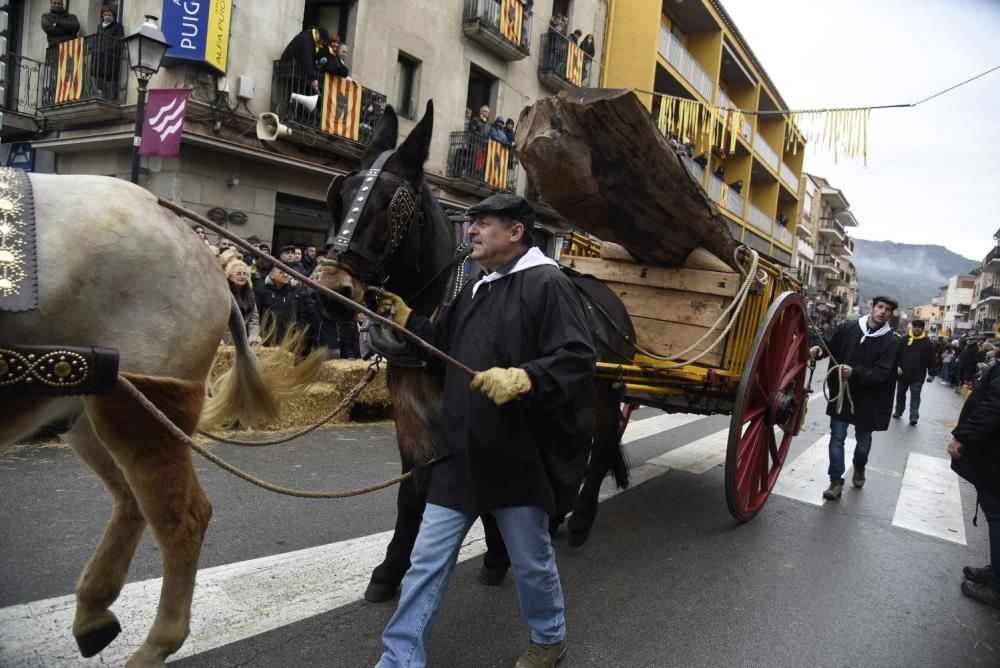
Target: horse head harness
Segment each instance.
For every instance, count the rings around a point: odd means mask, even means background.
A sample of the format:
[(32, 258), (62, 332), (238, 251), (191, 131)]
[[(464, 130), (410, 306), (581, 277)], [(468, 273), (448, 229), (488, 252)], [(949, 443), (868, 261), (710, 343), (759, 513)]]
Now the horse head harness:
[[(335, 253), (335, 261), (340, 265), (342, 259), (350, 254), (358, 255), (368, 263), (370, 268), (367, 274), (360, 279), (367, 285), (382, 285), (390, 278), (384, 272), (385, 266), (408, 234), (412, 222), (420, 216), (421, 191), (395, 174), (382, 170), (386, 162), (396, 151), (388, 150), (382, 152), (369, 168), (336, 177), (330, 187), (331, 194), (338, 194), (347, 178), (357, 175), (363, 176), (362, 184), (343, 216), (337, 233), (328, 237), (327, 244)], [(353, 240), (357, 225), (363, 213), (374, 186), (380, 180), (397, 186), (388, 208), (389, 238), (379, 257)]]

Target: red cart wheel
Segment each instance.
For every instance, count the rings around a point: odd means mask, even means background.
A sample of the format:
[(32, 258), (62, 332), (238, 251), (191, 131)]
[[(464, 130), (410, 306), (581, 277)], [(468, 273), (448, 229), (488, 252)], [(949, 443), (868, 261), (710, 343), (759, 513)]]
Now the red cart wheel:
[(771, 305), (757, 333), (746, 362), (734, 405), (728, 443), (725, 486), (728, 507), (734, 518), (745, 522), (753, 518), (766, 502), (776, 482), (802, 415), (808, 355), (805, 305), (801, 296), (793, 292), (783, 292)]

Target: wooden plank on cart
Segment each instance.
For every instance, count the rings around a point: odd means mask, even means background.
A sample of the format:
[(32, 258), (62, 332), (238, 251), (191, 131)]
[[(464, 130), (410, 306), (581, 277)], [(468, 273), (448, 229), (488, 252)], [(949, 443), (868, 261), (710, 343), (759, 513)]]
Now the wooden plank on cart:
[(603, 240), (621, 244), (640, 262), (657, 265), (680, 266), (694, 248), (703, 247), (732, 267), (736, 244), (722, 214), (691, 176), (652, 121), (650, 114), (632, 91), (601, 89), (577, 89), (539, 100), (522, 112), (517, 128), (516, 147), (519, 160), (542, 198), (575, 226)]
[(561, 263), (584, 274), (589, 274), (604, 281), (641, 285), (653, 288), (664, 288), (732, 297), (738, 291), (742, 278), (737, 272), (721, 272), (700, 270), (683, 267), (663, 267), (594, 258), (571, 256), (561, 256)]
[[(640, 346), (652, 353), (663, 356), (675, 356), (696, 342), (705, 332), (707, 327), (696, 326), (632, 315), (632, 320)], [(725, 343), (721, 343), (697, 362), (698, 366), (720, 367), (722, 363), (722, 353)], [(715, 340), (718, 332), (713, 332), (702, 345), (684, 357), (689, 360), (694, 357)]]

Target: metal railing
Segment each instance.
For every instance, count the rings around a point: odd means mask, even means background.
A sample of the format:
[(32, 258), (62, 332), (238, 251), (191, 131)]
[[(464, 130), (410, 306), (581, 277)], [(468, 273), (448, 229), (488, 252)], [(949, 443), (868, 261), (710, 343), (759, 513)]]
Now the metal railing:
[(979, 299), (982, 300), (993, 297), (1000, 297), (1000, 288), (993, 286), (989, 286), (982, 289), (979, 294)]
[[(738, 108), (735, 104), (720, 86), (718, 90), (718, 98), (715, 106), (722, 108)], [(741, 117), (741, 123), (740, 134), (747, 142), (751, 142), (752, 128), (751, 124), (745, 117)]]
[[(128, 78), (127, 52), (120, 40), (103, 33), (83, 37), (82, 64), (68, 59), (61, 73), (59, 67), (60, 49), (66, 52), (70, 49), (71, 41), (47, 49), (41, 71), (39, 107), (50, 107), (97, 99), (124, 105)], [(79, 75), (79, 95), (75, 92), (73, 83)]]
[(984, 319), (979, 321), (978, 325), (979, 325), (978, 331), (982, 334), (992, 335), (996, 330), (997, 319)]
[(993, 259), (1000, 257), (1000, 244), (991, 250), (986, 256), (983, 261), (983, 265), (989, 264)]
[(791, 247), (793, 236), (791, 229), (790, 231), (787, 226), (777, 225), (775, 229), (775, 238), (784, 245)]
[(792, 192), (798, 192), (798, 180), (795, 176), (794, 172), (782, 161), (780, 165), (779, 173), (781, 177)]
[(15, 54), (9, 54), (5, 57), (6, 65), (3, 84), (4, 88), (4, 96), (0, 103), (5, 111), (31, 116), (39, 116), (37, 111), (41, 85), (43, 63), (39, 61)]
[(770, 236), (772, 227), (772, 218), (766, 214), (753, 204), (749, 204), (747, 208), (746, 219), (753, 225)]
[(799, 239), (796, 248), (797, 253), (803, 257), (810, 260), (815, 259), (815, 248), (810, 244), (802, 239)]
[(760, 134), (754, 136), (753, 143), (754, 147), (763, 160), (776, 171), (778, 170), (779, 161), (777, 153), (774, 150), (763, 138)]
[[(291, 93), (313, 95), (308, 75), (298, 62), (274, 61), (272, 70), (271, 109), (284, 122), (291, 121), (329, 135), (352, 141), (352, 138), (324, 131), (323, 126), (323, 99), (322, 94), (314, 110), (310, 111), (303, 106), (291, 102)], [(366, 146), (371, 141), (374, 127), (386, 107), (386, 96), (361, 84), (362, 90), (359, 102), (360, 106), (358, 123), (357, 142)], [(347, 102), (341, 99), (336, 106), (335, 114), (341, 114)]]
[(682, 163), (694, 180), (701, 186), (704, 182), (704, 168), (689, 157), (681, 156)]
[(661, 23), (660, 30), (658, 51), (702, 96), (706, 102), (711, 100), (714, 85), (711, 78), (677, 38)]
[(819, 230), (833, 230), (841, 240), (846, 239), (846, 232), (842, 224), (835, 220), (821, 220), (819, 224)]
[[(518, 158), (512, 147), (504, 147), (495, 140), (470, 131), (451, 132), (447, 168), (447, 176), (454, 178), (463, 178), (483, 184), (499, 191), (516, 192)], [(506, 165), (503, 164), (506, 154)]]
[(501, 29), (501, 18), (502, 4), (501, 0), (464, 0), (463, 23), (472, 23), (477, 21), (492, 32), (515, 45), (526, 54), (530, 54), (530, 44), (532, 12), (525, 5), (521, 3), (522, 15), (518, 41), (511, 40), (509, 34), (504, 33)]
[(571, 44), (563, 34), (550, 31), (542, 34), (540, 43), (539, 72), (552, 74), (570, 85), (585, 88), (590, 87), (590, 76), (593, 69), (591, 57), (583, 53), (581, 67), (578, 73), (574, 73), (573, 64), (570, 60), (570, 48)]

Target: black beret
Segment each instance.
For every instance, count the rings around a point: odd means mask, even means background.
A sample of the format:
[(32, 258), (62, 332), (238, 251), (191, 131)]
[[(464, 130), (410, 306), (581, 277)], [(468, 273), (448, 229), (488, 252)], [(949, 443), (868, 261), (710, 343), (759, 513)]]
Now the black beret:
[(523, 198), (512, 194), (500, 193), (492, 195), (469, 208), (466, 213), (473, 218), (476, 214), (491, 213), (502, 214), (528, 225), (535, 222), (535, 212), (531, 204)]
[(296, 246), (291, 244), (287, 244), (287, 245), (282, 246), (279, 251), (279, 255), (287, 251), (294, 251), (299, 249)]

